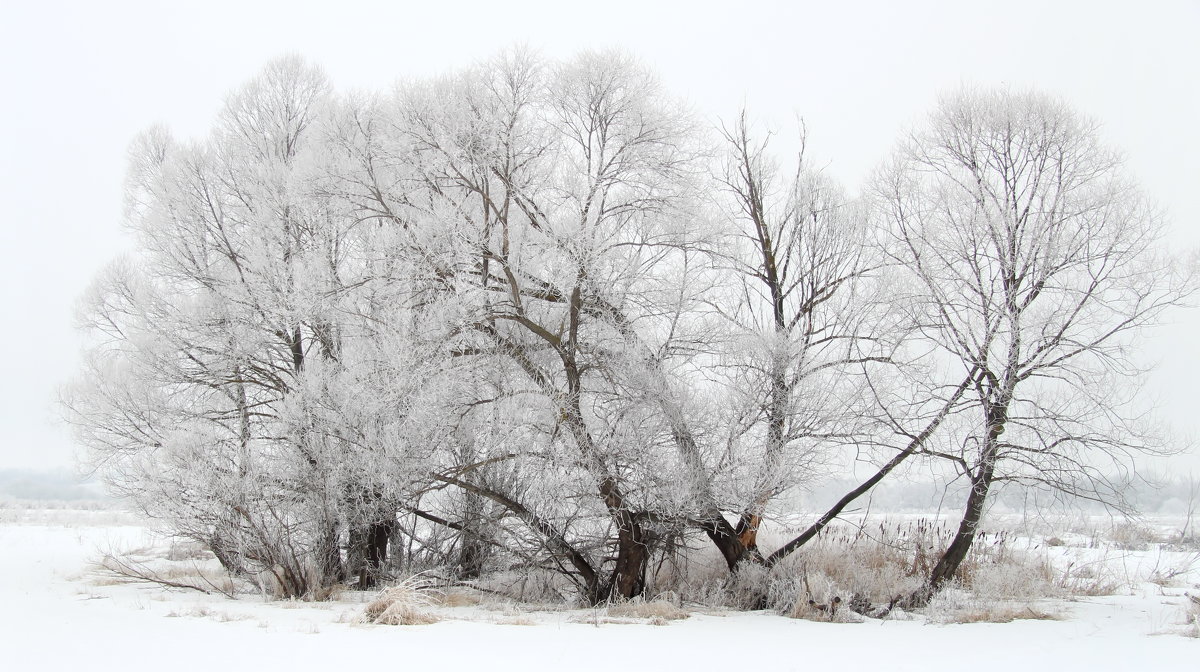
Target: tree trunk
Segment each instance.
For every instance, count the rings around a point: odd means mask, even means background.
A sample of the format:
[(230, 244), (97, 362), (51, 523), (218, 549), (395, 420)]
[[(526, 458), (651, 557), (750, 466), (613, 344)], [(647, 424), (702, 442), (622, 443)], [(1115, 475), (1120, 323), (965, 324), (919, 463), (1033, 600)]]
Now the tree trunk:
[(220, 531), (214, 531), (204, 542), (226, 571), (232, 575), (241, 576), (248, 574), (241, 554), (236, 547), (235, 543)]
[(484, 515), (485, 503), (482, 497), (470, 492), (464, 492), (463, 524), (464, 530), (460, 535), (459, 544), (458, 575), (460, 579), (474, 579), (481, 576), (490, 553), (490, 546), (484, 531), (485, 524)]
[(757, 552), (757, 547), (751, 553), (744, 544), (741, 535), (724, 517), (719, 511), (708, 511), (707, 516), (699, 521), (698, 525), (706, 534), (718, 549), (731, 572), (735, 571), (745, 561), (756, 561), (762, 558)]
[[(738, 545), (741, 549), (739, 562), (752, 562), (760, 565), (764, 559), (757, 545), (757, 534), (762, 522), (762, 515), (753, 513), (742, 512), (735, 530)], [(756, 510), (763, 510), (756, 506)], [(731, 568), (736, 569), (736, 566)]]
[(357, 578), (357, 589), (370, 589), (378, 585), (378, 581), (388, 557), (387, 553), (389, 541), (396, 527), (395, 520), (384, 519), (354, 527), (350, 533), (347, 566), (347, 573)]
[(338, 545), (338, 532), (334, 523), (326, 523), (314, 550), (317, 576), (313, 577), (317, 584), (308, 586), (310, 593), (318, 589), (328, 587), (345, 579), (345, 570), (342, 562)]
[(990, 469), (987, 478), (975, 479), (968, 499), (964, 516), (952, 541), (933, 569), (927, 582), (908, 599), (907, 604), (908, 608), (917, 608), (925, 606), (944, 586), (954, 578), (962, 562), (966, 559), (977, 533), (992, 480)]
[(618, 532), (616, 565), (612, 574), (607, 592), (607, 599), (630, 599), (642, 595), (645, 589), (646, 575), (650, 553), (649, 536), (636, 517), (625, 512), (620, 518), (622, 525)]
[(1004, 432), (1007, 419), (1007, 406), (996, 404), (985, 407), (987, 423), (985, 444), (977, 471), (972, 477), (972, 484), (963, 518), (953, 540), (935, 566), (927, 582), (909, 597), (906, 604), (909, 608), (926, 606), (932, 597), (954, 578), (961, 564), (966, 558), (974, 541), (995, 476), (995, 465), (999, 450), (998, 437)]

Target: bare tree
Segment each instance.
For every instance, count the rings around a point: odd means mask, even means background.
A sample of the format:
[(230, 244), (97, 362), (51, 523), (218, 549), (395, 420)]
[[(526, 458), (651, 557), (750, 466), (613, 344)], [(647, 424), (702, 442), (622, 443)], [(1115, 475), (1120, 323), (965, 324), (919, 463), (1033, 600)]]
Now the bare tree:
[(734, 327), (736, 347), (725, 358), (739, 372), (734, 387), (750, 391), (742, 417), (730, 429), (740, 444), (757, 443), (757, 447), (743, 446), (742, 460), (756, 467), (735, 527), (741, 547), (758, 559), (757, 530), (771, 498), (811, 474), (823, 451), (837, 445), (862, 445), (877, 429), (869, 386), (864, 378), (873, 367), (885, 367), (903, 334), (878, 296), (875, 274), (883, 264), (871, 242), (864, 211), (835, 184), (805, 162), (803, 128), (794, 174), (784, 175), (767, 150), (767, 141), (754, 139), (744, 110), (732, 127), (721, 130), (729, 156), (720, 180), (731, 199), (736, 232), (726, 264), (732, 268), (735, 290), (724, 312)]
[(1162, 219), (1123, 171), (1119, 155), (1100, 145), (1096, 123), (1071, 111), (1061, 102), (1036, 93), (963, 90), (945, 97), (926, 125), (905, 141), (874, 183), (874, 195), (891, 237), (889, 247), (894, 261), (910, 273), (921, 331), (933, 350), (930, 357), (950, 376), (956, 369), (969, 380), (972, 422), (946, 423), (941, 454), (972, 484), (963, 518), (954, 539), (913, 601), (920, 604), (952, 578), (970, 548), (994, 485), (1007, 481), (1035, 482), (1074, 495), (1120, 505), (1120, 492), (1105, 475), (1126, 467), (1132, 454), (1163, 449), (1137, 423), (1129, 382), (1139, 373), (1128, 349), (1134, 337), (1190, 291), (1190, 281), (1156, 248)]

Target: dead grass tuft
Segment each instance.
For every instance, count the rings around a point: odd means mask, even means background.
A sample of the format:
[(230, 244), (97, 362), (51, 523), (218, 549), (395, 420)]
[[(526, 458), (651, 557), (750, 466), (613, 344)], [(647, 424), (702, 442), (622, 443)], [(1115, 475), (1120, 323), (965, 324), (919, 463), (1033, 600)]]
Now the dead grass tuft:
[(1127, 522), (1115, 525), (1109, 533), (1109, 538), (1115, 547), (1121, 550), (1137, 551), (1146, 550), (1150, 544), (1163, 541), (1155, 531), (1148, 526), (1134, 522)]
[(530, 626), (537, 625), (537, 622), (527, 616), (517, 615), (499, 618), (493, 622), (499, 625)]
[(1038, 610), (1028, 605), (1022, 606), (1012, 605), (994, 604), (971, 609), (952, 611), (936, 622), (951, 624), (982, 623), (1007, 623), (1017, 620), (1061, 620), (1061, 614)]
[(438, 622), (439, 618), (428, 610), (434, 605), (434, 593), (431, 594), (429, 582), (418, 576), (414, 576), (381, 591), (374, 600), (367, 604), (360, 619), (361, 623), (387, 625), (423, 625)]
[(986, 599), (982, 599), (958, 587), (952, 587), (944, 590), (934, 597), (926, 609), (928, 622), (942, 624), (997, 623), (1007, 623), (1016, 620), (1061, 620), (1061, 614), (1038, 608), (1029, 603)]
[(643, 601), (638, 599), (627, 602), (616, 603), (608, 607), (607, 612), (608, 616), (617, 618), (658, 619), (663, 621), (680, 620), (689, 618), (690, 614), (685, 610), (668, 601), (662, 600)]
[(483, 600), (478, 593), (455, 589), (444, 592), (437, 597), (437, 605), (447, 607), (466, 607), (479, 605)]

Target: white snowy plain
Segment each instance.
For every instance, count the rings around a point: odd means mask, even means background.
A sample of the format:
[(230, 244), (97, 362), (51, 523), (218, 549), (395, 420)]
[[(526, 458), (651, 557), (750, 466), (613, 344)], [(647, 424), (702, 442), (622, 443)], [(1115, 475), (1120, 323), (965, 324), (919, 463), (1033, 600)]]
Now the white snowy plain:
[(873, 669), (902, 670), (967, 669), (976, 672), (992, 670), (1192, 670), (1200, 656), (1200, 639), (1184, 636), (1185, 589), (1196, 595), (1196, 570), (1171, 588), (1149, 583), (1134, 584), (1117, 595), (1038, 604), (1062, 619), (937, 625), (923, 619), (828, 623), (787, 618), (774, 613), (695, 610), (689, 618), (658, 626), (644, 623), (618, 624), (589, 618), (590, 610), (528, 611), (516, 617), (479, 606), (435, 608), (442, 621), (417, 627), (354, 624), (369, 595), (346, 593), (333, 602), (269, 601), (257, 596), (224, 597), (143, 584), (115, 584), (98, 579), (94, 564), (105, 552), (163, 544), (163, 540), (128, 516), (109, 512), (9, 510), (0, 519), (0, 666), (4, 670), (215, 670), (455, 669), (472, 670), (715, 670), (719, 669), (806, 670)]

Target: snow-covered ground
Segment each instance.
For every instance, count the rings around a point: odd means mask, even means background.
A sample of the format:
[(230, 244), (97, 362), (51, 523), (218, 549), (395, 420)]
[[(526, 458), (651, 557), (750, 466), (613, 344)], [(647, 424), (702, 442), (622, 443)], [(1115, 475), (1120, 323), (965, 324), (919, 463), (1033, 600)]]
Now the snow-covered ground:
[[(20, 511), (0, 510), (0, 667), (9, 670), (211, 670), (230, 668), (254, 670), (410, 669), (571, 670), (648, 669), (675, 670), (752, 669), (772, 670), (857, 669), (918, 670), (961, 668), (973, 670), (1191, 670), (1200, 656), (1200, 639), (1184, 636), (1185, 590), (1197, 595), (1198, 567), (1161, 585), (1135, 579), (1116, 595), (1037, 604), (1037, 611), (1062, 615), (1060, 620), (1018, 620), (1007, 623), (934, 624), (925, 619), (830, 623), (791, 619), (772, 613), (695, 609), (689, 618), (655, 626), (647, 622), (619, 623), (593, 610), (549, 609), (487, 603), (435, 607), (441, 622), (418, 626), (361, 625), (355, 622), (369, 596), (345, 592), (337, 601), (318, 603), (269, 601), (257, 596), (228, 597), (116, 582), (93, 567), (106, 552), (163, 546), (164, 542), (125, 513), (98, 511)], [(1120, 556), (1133, 575), (1182, 558), (1153, 549)], [(1064, 543), (1062, 554), (1083, 551)]]

